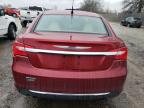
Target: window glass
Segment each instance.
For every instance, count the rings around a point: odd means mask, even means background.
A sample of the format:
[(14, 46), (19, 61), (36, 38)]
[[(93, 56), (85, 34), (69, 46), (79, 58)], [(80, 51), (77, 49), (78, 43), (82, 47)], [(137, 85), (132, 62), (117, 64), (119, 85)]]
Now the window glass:
[(64, 32), (81, 33), (88, 33), (104, 35), (108, 34), (105, 26), (101, 18), (97, 17), (80, 16), (73, 16), (73, 17), (66, 15), (45, 15), (43, 16), (42, 16), (35, 29), (35, 31), (42, 32)]

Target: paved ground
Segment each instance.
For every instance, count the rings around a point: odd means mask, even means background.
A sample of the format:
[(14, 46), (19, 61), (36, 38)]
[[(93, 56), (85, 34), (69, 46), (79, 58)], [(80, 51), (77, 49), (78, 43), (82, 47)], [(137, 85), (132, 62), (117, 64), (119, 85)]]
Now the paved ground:
[[(12, 59), (11, 48), (12, 42), (9, 41), (3, 38), (0, 38), (0, 108), (143, 108), (144, 106), (144, 46), (144, 29), (129, 28), (123, 27), (116, 23), (111, 23), (114, 29), (118, 35), (120, 37), (125, 41), (129, 49), (128, 68), (129, 71), (128, 76), (123, 93), (119, 96), (115, 98), (109, 100), (101, 101), (50, 101), (42, 99), (37, 99), (29, 97), (26, 97), (18, 93), (13, 85), (13, 80), (11, 72), (11, 67)], [(23, 29), (21, 33), (25, 31), (25, 29)]]

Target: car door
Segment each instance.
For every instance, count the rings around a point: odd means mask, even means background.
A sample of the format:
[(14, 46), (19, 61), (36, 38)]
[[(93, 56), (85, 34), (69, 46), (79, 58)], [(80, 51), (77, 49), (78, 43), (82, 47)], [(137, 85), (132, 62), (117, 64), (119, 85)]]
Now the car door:
[(4, 26), (3, 19), (3, 11), (4, 10), (0, 9), (0, 35), (4, 34), (3, 33), (3, 24)]
[(6, 34), (7, 32), (7, 20), (8, 20), (4, 13), (4, 10), (2, 9), (0, 9), (0, 35)]

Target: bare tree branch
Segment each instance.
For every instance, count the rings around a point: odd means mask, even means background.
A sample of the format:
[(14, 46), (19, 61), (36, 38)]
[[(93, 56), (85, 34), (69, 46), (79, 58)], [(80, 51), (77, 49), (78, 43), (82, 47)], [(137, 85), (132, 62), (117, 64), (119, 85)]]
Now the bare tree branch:
[(101, 9), (102, 11), (101, 0), (84, 0), (83, 3), (81, 3), (80, 9), (86, 11), (95, 12), (99, 12)]
[(124, 0), (123, 3), (123, 9), (127, 10), (128, 11), (135, 11), (139, 13), (141, 13), (143, 8), (144, 8), (144, 0)]

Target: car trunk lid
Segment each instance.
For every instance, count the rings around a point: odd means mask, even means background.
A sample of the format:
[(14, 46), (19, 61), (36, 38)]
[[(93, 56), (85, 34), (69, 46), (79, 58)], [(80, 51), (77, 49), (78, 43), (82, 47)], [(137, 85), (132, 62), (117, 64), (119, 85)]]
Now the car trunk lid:
[(92, 34), (81, 34), (61, 33), (31, 33), (24, 37), (24, 44), (28, 45), (32, 47), (31, 49), (26, 49), (28, 53), (28, 57), (32, 65), (38, 68), (50, 69), (65, 70), (87, 71), (101, 70), (105, 70), (109, 68), (112, 64), (114, 60), (114, 57), (110, 51), (114, 50), (119, 45), (118, 43), (114, 41), (109, 41), (113, 38), (109, 36), (99, 36)]

